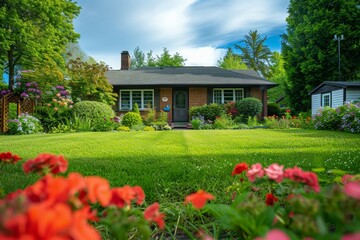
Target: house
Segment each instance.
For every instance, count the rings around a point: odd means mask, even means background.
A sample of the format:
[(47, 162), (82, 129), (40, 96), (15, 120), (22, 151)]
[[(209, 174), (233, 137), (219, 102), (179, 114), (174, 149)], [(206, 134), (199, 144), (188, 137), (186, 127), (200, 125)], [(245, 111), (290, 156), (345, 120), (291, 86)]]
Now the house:
[(246, 97), (255, 97), (261, 100), (263, 104), (262, 118), (267, 115), (267, 89), (278, 85), (261, 77), (254, 70), (226, 70), (216, 67), (148, 67), (132, 70), (130, 70), (130, 57), (128, 51), (123, 51), (121, 58), (121, 70), (109, 70), (106, 74), (109, 81), (113, 86), (115, 91), (119, 96), (116, 107), (117, 113), (124, 113), (132, 109), (134, 102), (138, 104), (140, 110), (146, 111), (149, 107), (154, 108), (158, 111), (162, 110), (168, 112), (168, 119), (169, 123), (185, 123), (189, 122), (189, 108), (193, 106), (198, 106), (211, 103), (222, 103), (234, 101), (238, 101)]
[(334, 108), (344, 105), (345, 101), (346, 102), (360, 101), (360, 82), (332, 81), (325, 81), (315, 88), (308, 94), (311, 95), (311, 107), (312, 115), (315, 115), (319, 108), (328, 106)]

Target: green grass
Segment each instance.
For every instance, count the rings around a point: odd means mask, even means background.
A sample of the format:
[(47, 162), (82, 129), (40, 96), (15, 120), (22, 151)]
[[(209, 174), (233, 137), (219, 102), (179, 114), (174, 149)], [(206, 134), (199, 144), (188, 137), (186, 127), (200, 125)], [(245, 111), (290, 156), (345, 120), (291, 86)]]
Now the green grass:
[[(40, 153), (46, 152), (64, 155), (69, 161), (69, 171), (75, 171), (87, 175), (98, 175), (108, 179), (112, 186), (121, 186), (126, 184), (142, 186), (147, 196), (147, 202), (159, 201), (164, 202), (177, 202), (182, 201), (184, 196), (201, 188), (216, 195), (224, 194), (224, 189), (232, 183), (233, 179), (230, 174), (235, 164), (244, 161), (250, 164), (259, 162), (266, 166), (273, 162), (277, 162), (288, 167), (296, 165), (307, 170), (318, 167), (324, 167), (328, 170), (333, 169), (340, 169), (355, 173), (360, 173), (360, 135), (337, 132), (294, 129), (284, 130), (256, 129), (258, 130), (224, 130), (184, 131), (180, 130), (153, 132), (116, 132), (94, 133), (90, 132), (65, 134), (50, 134), (15, 136), (0, 136), (0, 152), (11, 151), (19, 155), (24, 159), (34, 158)], [(0, 187), (7, 193), (23, 188), (36, 181), (37, 175), (25, 175), (22, 171), (21, 164), (5, 166), (0, 173)]]

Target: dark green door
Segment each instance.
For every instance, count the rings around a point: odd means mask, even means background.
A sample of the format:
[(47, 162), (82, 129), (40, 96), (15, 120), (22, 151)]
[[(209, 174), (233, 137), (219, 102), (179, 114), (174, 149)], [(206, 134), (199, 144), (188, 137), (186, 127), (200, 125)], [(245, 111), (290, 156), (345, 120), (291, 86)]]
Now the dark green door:
[(186, 89), (174, 89), (173, 94), (173, 122), (188, 122), (188, 90)]

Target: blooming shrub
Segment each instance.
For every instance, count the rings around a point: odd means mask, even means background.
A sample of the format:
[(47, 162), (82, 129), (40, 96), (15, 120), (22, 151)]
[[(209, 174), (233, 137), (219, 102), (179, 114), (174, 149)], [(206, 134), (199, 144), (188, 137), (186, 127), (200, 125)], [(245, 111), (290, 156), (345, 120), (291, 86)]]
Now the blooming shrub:
[[(109, 226), (112, 237), (119, 239), (139, 238), (148, 239), (151, 233), (149, 223), (155, 223), (161, 229), (165, 228), (164, 215), (159, 212), (159, 204), (155, 203), (147, 207), (144, 212), (134, 206), (141, 206), (146, 198), (141, 186), (127, 186), (111, 188), (108, 180), (95, 176), (83, 176), (78, 173), (71, 173), (66, 177), (55, 176), (52, 174), (64, 173), (67, 169), (67, 162), (63, 157), (50, 154), (41, 154), (37, 157), (24, 163), (24, 169), (27, 173), (34, 172), (44, 176), (28, 188), (10, 194), (0, 201), (0, 239), (71, 239), (75, 240), (92, 239), (101, 239), (100, 233), (89, 222), (97, 222)], [(15, 154), (1, 153), (0, 159), (18, 159)], [(94, 209), (94, 205), (98, 205), (99, 213)]]
[(15, 91), (20, 93), (20, 97), (27, 98), (40, 99), (40, 98), (42, 94), (41, 90), (37, 87), (39, 87), (37, 83), (35, 82), (21, 82), (19, 81), (15, 83), (15, 87), (14, 91)]
[(189, 115), (191, 119), (194, 117), (196, 117), (203, 116), (205, 121), (209, 121), (214, 122), (217, 116), (218, 118), (220, 115), (225, 113), (225, 109), (223, 105), (213, 103), (211, 104), (207, 104), (200, 106), (194, 106), (189, 109)]
[(339, 130), (347, 132), (356, 133), (360, 133), (360, 103), (355, 104), (347, 103), (342, 106), (335, 108), (325, 107), (324, 109), (320, 109), (314, 117), (314, 125), (315, 129), (324, 130)]
[(23, 113), (19, 115), (17, 119), (14, 119), (8, 120), (8, 129), (7, 133), (13, 135), (30, 134), (34, 133), (41, 132), (43, 129), (41, 125), (40, 120), (26, 113)]

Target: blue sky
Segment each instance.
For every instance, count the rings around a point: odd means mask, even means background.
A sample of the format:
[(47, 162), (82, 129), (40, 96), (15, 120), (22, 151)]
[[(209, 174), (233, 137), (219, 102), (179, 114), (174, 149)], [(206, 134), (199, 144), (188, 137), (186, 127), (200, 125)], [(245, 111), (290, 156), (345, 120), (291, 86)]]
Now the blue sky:
[(152, 49), (155, 54), (161, 54), (163, 47), (167, 47), (172, 54), (178, 52), (187, 59), (185, 65), (202, 66), (214, 66), (225, 53), (227, 47), (240, 40), (251, 30), (258, 30), (261, 35), (268, 36), (267, 44), (273, 50), (280, 51), (280, 35), (285, 32), (286, 26), (287, 8), (290, 0), (175, 0), (77, 0), (78, 4), (82, 7), (81, 13), (75, 22), (75, 30), (81, 34), (79, 42), (84, 52), (98, 60), (104, 61), (114, 69), (120, 69), (120, 52), (126, 50), (131, 53), (138, 45), (145, 53)]

